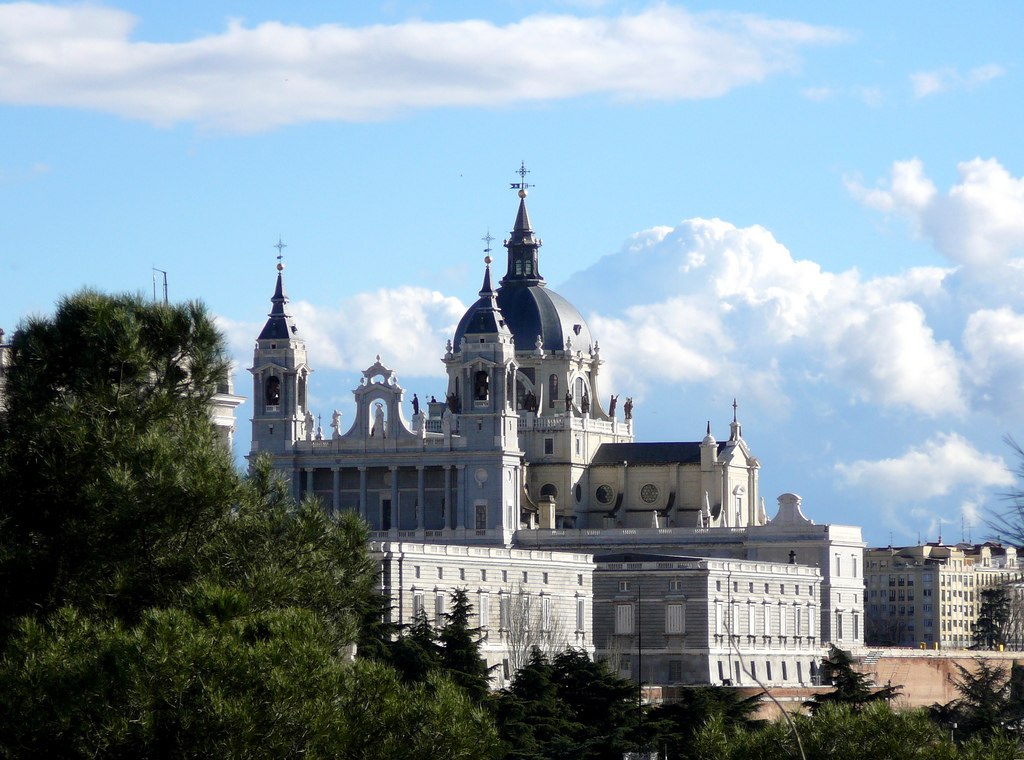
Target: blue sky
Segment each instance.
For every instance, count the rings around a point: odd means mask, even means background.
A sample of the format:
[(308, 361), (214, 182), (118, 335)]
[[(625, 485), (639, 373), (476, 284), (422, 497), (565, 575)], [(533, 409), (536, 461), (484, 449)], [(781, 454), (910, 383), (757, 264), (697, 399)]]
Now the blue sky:
[[(531, 169), (530, 207), (547, 282), (583, 310), (607, 360), (605, 390), (634, 396), (640, 440), (699, 440), (707, 421), (723, 437), (737, 396), (746, 439), (761, 462), (769, 515), (778, 493), (799, 492), (812, 520), (861, 524), (871, 544), (960, 537), (965, 522), (975, 539), (989, 535), (983, 515), (1014, 482), (1007, 433), (1024, 439), (1024, 179), (1020, 3), (939, 4), (543, 2), (441, 3), (397, 1), (382, 3), (180, 3), (0, 4), (0, 326), (12, 330), (25, 315), (50, 311), (58, 297), (84, 286), (151, 293), (153, 266), (167, 271), (172, 299), (202, 298), (219, 317), (240, 367), (238, 386), (245, 393), (252, 341), (269, 307), (278, 235), (286, 242), (287, 287), (311, 347), (314, 407), (347, 410), (360, 371), (379, 353), (410, 393), (441, 394), (443, 344), (479, 287), (484, 233), (501, 238), (512, 225), (516, 200), (508, 187), (521, 160)], [(238, 440), (248, 438), (247, 409), (243, 407)]]

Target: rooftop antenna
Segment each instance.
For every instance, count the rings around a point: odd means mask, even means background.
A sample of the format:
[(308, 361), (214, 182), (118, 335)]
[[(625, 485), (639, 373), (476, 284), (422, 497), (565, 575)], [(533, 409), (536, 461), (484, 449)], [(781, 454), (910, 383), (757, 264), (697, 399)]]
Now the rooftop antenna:
[(157, 300), (157, 273), (162, 274), (163, 304), (168, 305), (168, 285), (167, 272), (152, 266), (153, 299), (155, 303)]
[(965, 542), (965, 530), (966, 528), (964, 515), (962, 513), (961, 518), (961, 543)]

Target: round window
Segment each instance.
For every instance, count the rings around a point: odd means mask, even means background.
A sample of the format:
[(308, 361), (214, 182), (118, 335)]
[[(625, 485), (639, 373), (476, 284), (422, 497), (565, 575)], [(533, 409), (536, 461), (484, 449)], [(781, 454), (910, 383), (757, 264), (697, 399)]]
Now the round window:
[(642, 487), (640, 495), (643, 501), (647, 503), (653, 503), (658, 500), (659, 492), (658, 487), (653, 484), (646, 484)]
[(596, 497), (599, 502), (603, 504), (607, 504), (611, 502), (614, 495), (613, 489), (608, 485), (600, 485), (596, 492)]

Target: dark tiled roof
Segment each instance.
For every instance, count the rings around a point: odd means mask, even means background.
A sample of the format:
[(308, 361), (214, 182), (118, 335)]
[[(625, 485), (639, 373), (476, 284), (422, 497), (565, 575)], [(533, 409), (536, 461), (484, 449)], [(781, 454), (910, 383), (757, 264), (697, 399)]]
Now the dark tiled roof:
[[(592, 461), (596, 465), (620, 464), (625, 461), (634, 464), (661, 464), (668, 463), (691, 464), (700, 462), (700, 442), (654, 442), (652, 443), (605, 443), (599, 447)], [(719, 441), (717, 450), (722, 451), (727, 444)]]

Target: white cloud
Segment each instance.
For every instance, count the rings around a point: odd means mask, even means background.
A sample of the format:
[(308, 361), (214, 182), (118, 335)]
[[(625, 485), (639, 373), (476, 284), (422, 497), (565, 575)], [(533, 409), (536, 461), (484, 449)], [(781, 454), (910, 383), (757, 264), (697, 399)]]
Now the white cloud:
[(306, 27), (270, 21), (251, 26), (232, 20), (223, 32), (182, 42), (156, 43), (132, 40), (137, 18), (120, 10), (87, 4), (62, 6), (17, 2), (0, 6), (0, 99), (1, 103), (81, 107), (162, 124), (190, 121), (233, 131), (255, 131), (292, 123), (326, 120), (354, 121), (387, 118), (408, 109), (453, 106), (506, 107), (520, 101), (561, 99), (596, 93), (624, 99), (678, 99), (718, 97), (734, 89), (798, 67), (800, 47), (838, 42), (844, 36), (833, 29), (742, 14), (694, 14), (666, 5), (619, 16), (536, 15), (502, 27), (480, 19), (441, 23), (417, 21), (356, 28), (334, 24)]
[(959, 182), (942, 195), (925, 173), (922, 162), (917, 158), (892, 164), (889, 181), (874, 188), (866, 188), (857, 181), (847, 180), (847, 188), (866, 206), (888, 213), (896, 213), (909, 219), (916, 233), (930, 240), (940, 252), (952, 261), (970, 267), (985, 268), (1005, 263), (1008, 258), (1024, 253), (1024, 179), (1012, 176), (997, 160), (976, 158), (958, 164)]
[[(441, 359), (444, 344), (453, 334), (458, 321), (467, 307), (456, 298), (420, 287), (405, 286), (357, 294), (335, 305), (324, 307), (301, 300), (290, 303), (287, 308), (299, 329), (315, 368), (332, 370), (361, 371), (370, 366), (379, 353), (383, 362), (402, 374), (427, 377), (445, 375)], [(249, 366), (255, 339), (262, 327), (262, 323), (234, 321), (223, 317), (217, 317), (218, 326), (226, 337), (230, 354), (244, 366)]]
[[(863, 281), (856, 272), (827, 273), (812, 261), (797, 260), (763, 227), (738, 228), (721, 220), (689, 219), (672, 228), (657, 228), (638, 234), (619, 252), (604, 258), (566, 282), (566, 294), (577, 303), (602, 304), (588, 319), (603, 345), (627, 360), (614, 369), (616, 381), (644, 387), (654, 378), (664, 381), (699, 383), (714, 378), (720, 384), (732, 377), (740, 387), (754, 376), (783, 399), (786, 385), (809, 374), (827, 377), (829, 383), (846, 389), (848, 398), (863, 403), (905, 407), (926, 415), (961, 414), (965, 409), (959, 363), (952, 345), (935, 337), (917, 300), (935, 298), (947, 272), (936, 268), (912, 270), (901, 276)], [(608, 306), (607, 285), (614, 281), (617, 308)]]
[(847, 485), (868, 491), (886, 503), (918, 502), (947, 495), (963, 487), (973, 492), (992, 487), (1007, 487), (1015, 481), (1002, 457), (984, 453), (976, 449), (970, 441), (955, 433), (940, 433), (929, 439), (920, 448), (910, 448), (901, 457), (876, 460), (859, 460), (848, 464), (838, 463), (835, 468)]
[(995, 64), (989, 64), (976, 67), (963, 74), (953, 67), (948, 67), (927, 71), (915, 72), (910, 75), (910, 80), (914, 95), (918, 99), (953, 90), (964, 90), (973, 89), (1004, 75), (1006, 71), (1003, 67)]

